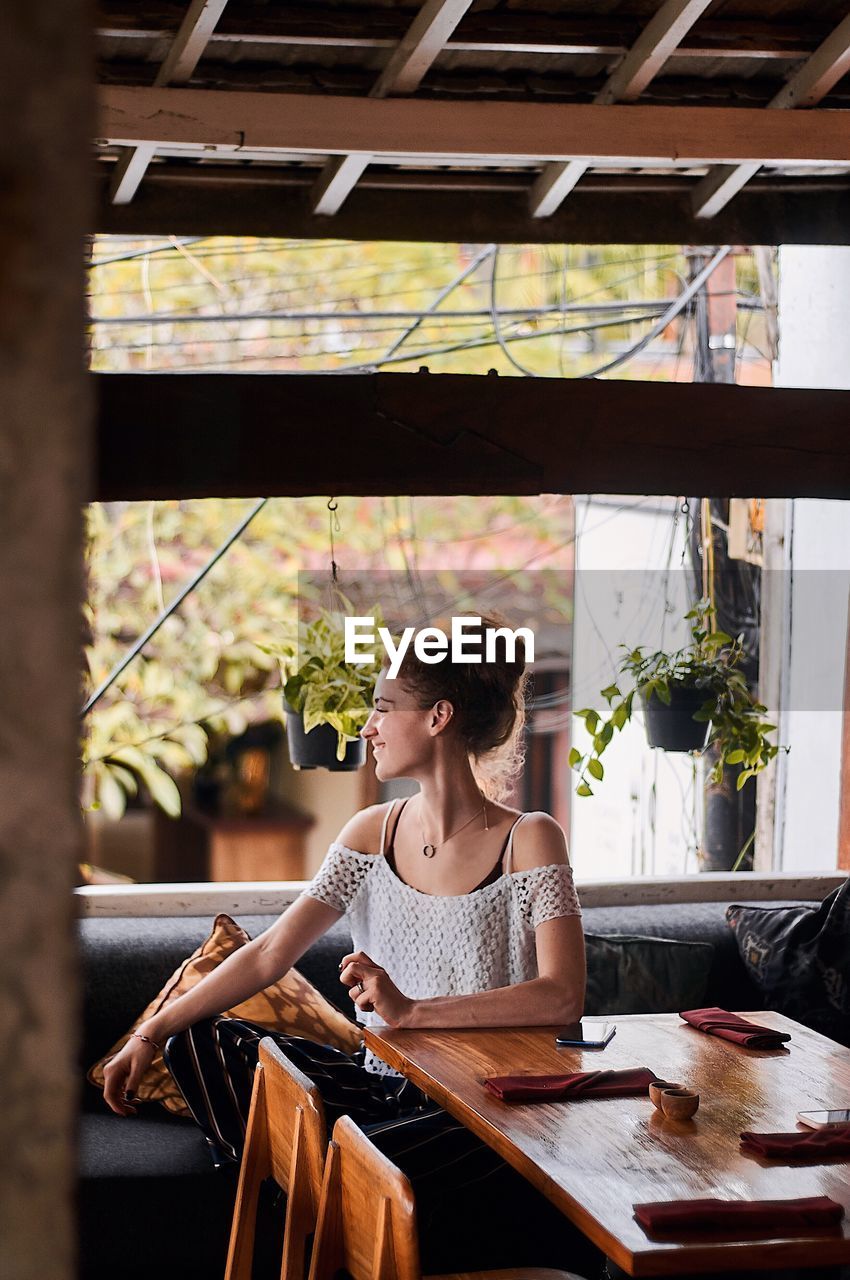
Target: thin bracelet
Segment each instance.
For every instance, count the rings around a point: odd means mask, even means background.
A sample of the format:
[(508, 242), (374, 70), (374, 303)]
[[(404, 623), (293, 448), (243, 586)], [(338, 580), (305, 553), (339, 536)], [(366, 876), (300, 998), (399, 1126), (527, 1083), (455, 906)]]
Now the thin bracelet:
[(162, 1049), (162, 1045), (146, 1035), (137, 1031), (133, 1031), (131, 1034), (131, 1038), (135, 1037), (148, 1044), (149, 1044), (159, 1051)]

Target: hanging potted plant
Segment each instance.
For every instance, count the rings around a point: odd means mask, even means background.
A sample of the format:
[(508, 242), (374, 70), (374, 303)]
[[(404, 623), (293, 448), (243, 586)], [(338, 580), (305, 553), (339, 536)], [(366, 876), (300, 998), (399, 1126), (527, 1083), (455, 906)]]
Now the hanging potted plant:
[(591, 781), (603, 781), (605, 771), (600, 758), (615, 734), (631, 719), (636, 695), (642, 703), (649, 745), (671, 751), (701, 751), (714, 745), (718, 756), (709, 776), (713, 784), (722, 781), (724, 766), (741, 766), (736, 783), (738, 791), (776, 756), (780, 749), (768, 736), (777, 727), (766, 720), (766, 708), (752, 696), (740, 666), (744, 658), (743, 639), (712, 629), (714, 611), (708, 600), (702, 600), (684, 616), (691, 622), (691, 643), (676, 651), (646, 653), (642, 646), (626, 652), (618, 666), (632, 687), (624, 691), (615, 683), (600, 691), (608, 706), (607, 713), (589, 709), (578, 711), (593, 739), (586, 754), (573, 747), (569, 757), (570, 767), (579, 773), (578, 796), (593, 795)]
[[(359, 735), (371, 711), (373, 690), (380, 668), (380, 659), (360, 665), (345, 662), (344, 631), (336, 616), (323, 609), (314, 621), (303, 627), (298, 638), (265, 650), (278, 656), (281, 666), (288, 749), (291, 763), (295, 769), (325, 768), (332, 771), (353, 771), (365, 764), (366, 743)], [(378, 611), (373, 610), (372, 614), (380, 626)]]

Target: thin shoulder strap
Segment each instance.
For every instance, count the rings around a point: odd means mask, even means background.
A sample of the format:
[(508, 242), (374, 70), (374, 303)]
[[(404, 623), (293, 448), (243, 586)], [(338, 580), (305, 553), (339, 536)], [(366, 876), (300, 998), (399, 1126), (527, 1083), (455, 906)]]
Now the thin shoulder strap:
[(516, 828), (528, 814), (523, 812), (516, 820), (511, 827), (508, 838), (507, 847), (504, 857), (504, 870), (505, 874), (510, 874), (510, 867), (513, 849), (513, 839)]
[(389, 818), (395, 807), (396, 802), (394, 798), (389, 804), (386, 809), (382, 825), (380, 847), (380, 852), (383, 856), (385, 850), (386, 834)]
[[(381, 844), (381, 854), (388, 854), (386, 844), (386, 834), (389, 823), (389, 819), (395, 810), (396, 800), (394, 799), (391, 803), (385, 815), (382, 829)], [(389, 853), (393, 851), (395, 835), (402, 812), (410, 797), (408, 796), (402, 799), (401, 803), (392, 826), (392, 831), (389, 844)]]

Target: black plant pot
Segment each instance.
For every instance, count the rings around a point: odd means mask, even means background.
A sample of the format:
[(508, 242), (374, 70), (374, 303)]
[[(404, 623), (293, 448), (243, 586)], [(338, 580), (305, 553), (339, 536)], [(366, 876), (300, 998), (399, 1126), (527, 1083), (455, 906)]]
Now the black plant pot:
[(685, 752), (704, 749), (710, 728), (710, 722), (694, 721), (693, 716), (711, 696), (707, 691), (694, 688), (670, 686), (670, 705), (665, 703), (654, 693), (648, 697), (641, 693), (644, 710), (647, 736), (650, 746), (658, 747), (671, 752)]
[(305, 769), (324, 768), (331, 771), (355, 771), (365, 763), (366, 753), (366, 740), (360, 739), (346, 743), (345, 757), (340, 761), (337, 757), (338, 733), (331, 725), (324, 723), (313, 728), (309, 733), (305, 733), (302, 713), (294, 712), (284, 701), (288, 750), (290, 762), (294, 768), (301, 770)]

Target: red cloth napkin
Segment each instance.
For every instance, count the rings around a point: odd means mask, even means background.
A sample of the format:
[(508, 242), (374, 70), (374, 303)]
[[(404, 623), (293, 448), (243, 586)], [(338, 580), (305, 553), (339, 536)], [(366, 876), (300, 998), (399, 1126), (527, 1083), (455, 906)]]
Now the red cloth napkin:
[(556, 1075), (524, 1075), (492, 1077), (485, 1080), (485, 1088), (504, 1101), (511, 1102), (549, 1101), (565, 1099), (635, 1096), (647, 1093), (649, 1084), (658, 1078), (648, 1067), (621, 1070), (603, 1070)]
[(786, 1133), (765, 1133), (745, 1132), (740, 1134), (742, 1150), (749, 1154), (784, 1160), (814, 1160), (841, 1156), (850, 1157), (850, 1123), (820, 1130), (798, 1131)]
[(771, 1049), (779, 1047), (791, 1038), (789, 1034), (780, 1032), (749, 1021), (738, 1015), (716, 1007), (681, 1012), (679, 1016), (699, 1030), (747, 1047), (762, 1049)]
[(647, 1233), (668, 1235), (703, 1230), (718, 1230), (728, 1233), (739, 1228), (747, 1234), (756, 1232), (783, 1237), (806, 1234), (813, 1229), (833, 1226), (841, 1222), (844, 1216), (844, 1206), (830, 1198), (825, 1196), (773, 1201), (754, 1201), (706, 1199), (638, 1204), (634, 1206), (635, 1217)]

